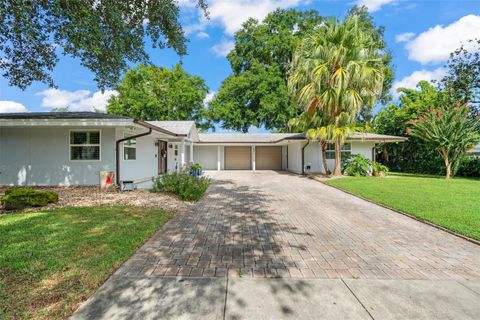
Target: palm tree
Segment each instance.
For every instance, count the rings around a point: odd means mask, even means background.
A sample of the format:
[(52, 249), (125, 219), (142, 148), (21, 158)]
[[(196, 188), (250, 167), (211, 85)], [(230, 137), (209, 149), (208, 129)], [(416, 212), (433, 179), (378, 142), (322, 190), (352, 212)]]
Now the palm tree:
[(341, 23), (334, 19), (327, 21), (314, 32), (306, 36), (294, 54), (291, 66), (289, 81), (289, 89), (292, 95), (296, 97), (298, 103), (308, 112), (319, 112), (327, 119), (335, 145), (335, 168), (334, 175), (341, 175), (341, 148), (362, 107), (367, 106), (373, 107), (381, 93), (384, 77), (383, 61), (384, 53), (373, 47), (374, 42), (371, 34), (361, 29), (357, 16), (350, 16)]

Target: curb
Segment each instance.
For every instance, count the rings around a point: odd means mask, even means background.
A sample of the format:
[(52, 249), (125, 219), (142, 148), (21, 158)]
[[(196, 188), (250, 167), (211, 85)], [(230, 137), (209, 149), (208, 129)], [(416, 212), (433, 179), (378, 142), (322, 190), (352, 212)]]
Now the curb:
[(338, 190), (347, 194), (351, 195), (368, 202), (374, 204), (403, 215), (415, 220), (433, 227), (446, 232), (450, 234), (468, 241), (472, 243), (480, 246), (480, 241), (474, 239), (467, 236), (463, 235), (431, 222), (412, 215), (408, 213), (402, 211), (374, 201), (364, 197), (342, 189), (328, 184), (322, 181), (315, 179), (314, 180), (319, 182), (327, 186)]

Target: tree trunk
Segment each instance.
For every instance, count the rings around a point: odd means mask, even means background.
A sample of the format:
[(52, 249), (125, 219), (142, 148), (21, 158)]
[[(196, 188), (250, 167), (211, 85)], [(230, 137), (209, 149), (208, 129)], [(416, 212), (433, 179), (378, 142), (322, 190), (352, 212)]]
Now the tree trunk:
[(328, 175), (331, 173), (328, 167), (328, 165), (326, 157), (326, 151), (328, 147), (328, 143), (324, 142), (322, 144), (321, 142), (322, 154), (322, 162), (324, 170), (324, 174), (327, 175)]
[(444, 178), (449, 179), (451, 178), (451, 162), (449, 160), (448, 154), (445, 154), (444, 157), (445, 164), (446, 170), (446, 177)]
[(340, 138), (337, 138), (335, 141), (335, 167), (333, 175), (336, 176), (338, 176), (342, 174), (341, 169), (341, 142)]

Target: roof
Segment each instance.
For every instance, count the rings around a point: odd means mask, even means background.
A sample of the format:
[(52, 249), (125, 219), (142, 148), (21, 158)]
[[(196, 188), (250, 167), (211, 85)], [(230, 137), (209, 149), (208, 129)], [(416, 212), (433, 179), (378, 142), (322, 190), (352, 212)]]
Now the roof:
[[(285, 140), (306, 140), (306, 137), (304, 133), (257, 133), (253, 134), (245, 133), (208, 133), (206, 134), (199, 134), (199, 143), (276, 143)], [(400, 141), (405, 141), (407, 138), (402, 137), (369, 133), (354, 133), (346, 140), (354, 140), (387, 141), (391, 142)]]
[(39, 119), (39, 120), (58, 119), (103, 119), (107, 120), (112, 119), (132, 119), (125, 116), (109, 114), (105, 113), (89, 112), (29, 112), (27, 113), (0, 113), (0, 119), (14, 119), (23, 120), (30, 119), (34, 120)]
[(177, 135), (183, 135), (187, 136), (195, 125), (194, 121), (143, 121), (156, 127), (164, 129)]
[(398, 136), (389, 135), (385, 135), (373, 133), (367, 133), (355, 132), (350, 135), (347, 139), (350, 140), (365, 140), (386, 141), (392, 141), (390, 142), (399, 141), (403, 141), (407, 140), (407, 138)]
[(219, 142), (224, 143), (274, 143), (289, 138), (293, 139), (296, 138), (302, 138), (302, 134), (282, 133), (257, 133), (253, 134), (247, 133), (209, 133), (205, 134), (199, 134), (199, 138), (200, 142), (209, 143), (215, 143)]

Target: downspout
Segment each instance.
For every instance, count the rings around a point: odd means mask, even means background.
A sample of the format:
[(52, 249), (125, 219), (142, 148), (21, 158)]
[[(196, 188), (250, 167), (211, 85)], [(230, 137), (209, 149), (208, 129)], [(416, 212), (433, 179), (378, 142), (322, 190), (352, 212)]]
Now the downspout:
[(117, 186), (120, 186), (120, 143), (124, 142), (125, 141), (138, 138), (149, 135), (152, 133), (152, 129), (150, 126), (147, 132), (135, 135), (125, 138), (120, 139), (116, 141), (116, 182)]
[(305, 166), (304, 162), (305, 156), (305, 149), (309, 144), (310, 142), (308, 141), (302, 148), (302, 162), (301, 160), (302, 166), (302, 175), (305, 175)]

